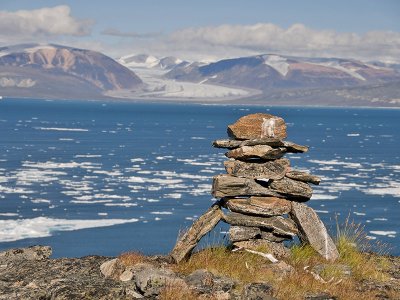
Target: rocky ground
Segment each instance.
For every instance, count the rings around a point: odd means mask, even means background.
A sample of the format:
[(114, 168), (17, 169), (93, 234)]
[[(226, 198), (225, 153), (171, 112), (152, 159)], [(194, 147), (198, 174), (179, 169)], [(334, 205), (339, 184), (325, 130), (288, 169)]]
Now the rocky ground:
[[(90, 256), (79, 258), (70, 258), (50, 259), (51, 248), (46, 246), (35, 246), (30, 248), (9, 250), (0, 253), (0, 299), (145, 299), (278, 299), (273, 297), (273, 287), (267, 283), (253, 283), (245, 285), (240, 290), (236, 288), (240, 283), (230, 278), (216, 275), (204, 269), (197, 270), (186, 276), (174, 272), (170, 258), (162, 256), (147, 257), (145, 261), (141, 258), (134, 262), (135, 258), (130, 256), (131, 266), (127, 266), (123, 259), (98, 256)], [(400, 257), (389, 257), (390, 265), (389, 273), (392, 278), (386, 282), (381, 283), (365, 281), (359, 286), (359, 290), (375, 290), (376, 299), (400, 299)], [(324, 294), (305, 295), (303, 299), (338, 299), (334, 295)]]

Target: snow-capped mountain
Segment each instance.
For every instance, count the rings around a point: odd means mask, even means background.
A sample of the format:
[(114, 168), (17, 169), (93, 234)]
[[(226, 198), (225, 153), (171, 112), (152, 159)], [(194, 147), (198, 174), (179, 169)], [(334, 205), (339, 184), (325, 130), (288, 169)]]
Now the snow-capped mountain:
[(176, 80), (204, 82), (252, 88), (264, 91), (275, 89), (314, 88), (347, 87), (375, 83), (385, 83), (400, 80), (400, 74), (395, 69), (383, 66), (374, 65), (355, 60), (328, 58), (304, 58), (267, 54), (240, 58), (228, 59), (200, 66), (193, 65), (180, 66), (175, 68), (166, 74), (167, 78)]
[(2, 95), (35, 97), (72, 98), (90, 98), (102, 96), (104, 92), (125, 89), (135, 89), (142, 85), (141, 79), (133, 72), (107, 56), (98, 52), (51, 44), (46, 45), (32, 44), (24, 44), (0, 48), (0, 87)]
[(138, 54), (136, 55), (130, 55), (124, 56), (118, 59), (119, 63), (127, 67), (132, 69), (139, 68), (143, 68), (148, 69), (157, 68), (163, 70), (170, 70), (178, 66), (183, 67), (190, 63), (181, 59), (171, 56), (164, 57), (160, 58), (150, 55), (144, 54)]

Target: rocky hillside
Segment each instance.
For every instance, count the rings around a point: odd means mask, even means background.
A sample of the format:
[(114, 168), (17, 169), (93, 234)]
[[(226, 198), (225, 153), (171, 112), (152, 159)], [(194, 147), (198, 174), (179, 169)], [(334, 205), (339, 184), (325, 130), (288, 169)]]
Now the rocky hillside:
[(98, 52), (56, 45), (26, 44), (0, 48), (0, 95), (14, 97), (63, 98), (75, 98), (79, 99), (102, 96), (104, 92), (125, 89), (136, 89), (142, 85), (141, 79), (133, 72), (110, 58)]
[(223, 249), (205, 250), (197, 253), (190, 261), (175, 265), (168, 256), (144, 256), (137, 253), (127, 253), (112, 259), (100, 256), (90, 256), (79, 258), (68, 258), (50, 259), (51, 248), (46, 246), (34, 246), (29, 248), (8, 250), (0, 253), (0, 300), (39, 299), (52, 299), (56, 300), (77, 299), (173, 299), (178, 300), (195, 299), (254, 300), (258, 299), (275, 300), (284, 300), (381, 299), (400, 299), (400, 276), (399, 271), (400, 261), (398, 257), (382, 257), (368, 256), (367, 264), (360, 268), (378, 268), (380, 259), (385, 259), (386, 266), (384, 271), (378, 271), (381, 278), (369, 278), (361, 277), (357, 270), (346, 264), (329, 264), (313, 261), (306, 257), (299, 258), (297, 253), (290, 262), (281, 261), (273, 264), (259, 255), (243, 252), (231, 252)]
[[(400, 88), (393, 92), (393, 84), (400, 86), (400, 73), (397, 66), (379, 63), (365, 63), (357, 60), (330, 58), (307, 58), (286, 56), (270, 54), (222, 60), (205, 65), (196, 63), (176, 67), (166, 74), (166, 78), (181, 81), (197, 82), (254, 89), (262, 92), (252, 100), (262, 99), (270, 104), (353, 105), (386, 105), (393, 106), (400, 105), (400, 100), (397, 96)], [(381, 94), (376, 95), (375, 90), (379, 90)]]

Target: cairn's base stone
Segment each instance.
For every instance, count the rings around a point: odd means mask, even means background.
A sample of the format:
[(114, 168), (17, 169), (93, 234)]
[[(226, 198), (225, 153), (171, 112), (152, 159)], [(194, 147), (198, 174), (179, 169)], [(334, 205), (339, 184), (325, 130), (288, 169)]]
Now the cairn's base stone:
[(235, 242), (233, 244), (235, 247), (253, 250), (272, 254), (274, 257), (279, 258), (285, 258), (290, 256), (290, 250), (287, 248), (281, 243), (271, 242), (266, 240), (260, 239), (256, 239), (252, 240)]

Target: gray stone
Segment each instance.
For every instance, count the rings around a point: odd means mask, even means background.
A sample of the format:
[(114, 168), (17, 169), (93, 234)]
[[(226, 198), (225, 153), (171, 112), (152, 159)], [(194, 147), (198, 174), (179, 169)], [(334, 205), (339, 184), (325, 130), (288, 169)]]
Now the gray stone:
[(52, 248), (49, 246), (44, 246), (36, 245), (38, 246), (33, 246), (25, 248), (17, 248), (4, 251), (0, 252), (0, 262), (4, 261), (15, 260), (42, 260), (47, 259), (51, 256), (52, 252)]
[(255, 238), (261, 236), (261, 231), (259, 228), (255, 227), (235, 226), (231, 226), (229, 230), (229, 237), (231, 242), (234, 242), (247, 240)]
[(133, 276), (134, 278), (134, 273), (130, 270), (129, 269), (125, 270), (119, 277), (119, 280), (123, 281), (123, 282), (132, 280)]
[(273, 148), (269, 146), (265, 145), (257, 145), (255, 146), (244, 146), (231, 150), (225, 154), (228, 158), (232, 158), (240, 160), (262, 159), (267, 160), (272, 160), (280, 158), (286, 153), (286, 148)]
[(207, 270), (203, 269), (200, 269), (195, 271), (189, 275), (184, 279), (187, 285), (194, 289), (201, 294), (214, 294), (217, 292), (229, 292), (235, 287), (236, 283), (231, 279), (227, 277), (221, 276), (217, 276)]
[(220, 207), (218, 203), (211, 207), (208, 211), (198, 218), (192, 225), (178, 240), (170, 254), (176, 263), (188, 258), (192, 250), (194, 249), (201, 238), (215, 227), (221, 219), (223, 214)]
[(290, 214), (291, 218), (295, 221), (299, 229), (299, 237), (302, 242), (310, 244), (316, 251), (326, 259), (332, 261), (336, 260), (339, 256), (338, 251), (333, 241), (329, 235), (323, 223), (320, 219), (317, 214), (313, 209), (302, 203), (292, 202), (292, 210)]
[(308, 183), (313, 183), (311, 184), (319, 185), (321, 178), (317, 176), (309, 174), (309, 173), (299, 171), (295, 170), (293, 170), (286, 173), (286, 177), (287, 177), (291, 179)]
[(311, 198), (313, 190), (308, 184), (303, 182), (290, 179), (285, 177), (285, 178), (277, 180), (272, 181), (269, 186), (270, 189), (288, 197), (293, 199), (297, 199), (303, 201), (309, 200)]
[[(149, 297), (159, 295), (161, 290), (165, 287), (170, 285), (171, 286), (177, 285), (180, 286), (186, 286), (185, 282), (180, 278), (172, 271), (168, 269), (160, 268), (147, 264), (137, 264), (135, 268), (142, 267), (139, 271), (134, 272), (134, 280), (136, 285), (140, 292), (142, 292), (144, 296)], [(138, 265), (143, 265), (139, 267)]]
[(118, 279), (123, 272), (125, 271), (125, 267), (118, 258), (116, 258), (105, 262), (100, 266), (100, 270), (103, 275), (107, 278), (109, 278)]
[(285, 141), (275, 138), (265, 138), (261, 139), (239, 140), (224, 139), (220, 140), (215, 140), (212, 145), (217, 148), (221, 148), (234, 149), (243, 146), (267, 145), (274, 148), (278, 147), (282, 147), (286, 148), (286, 151), (292, 153), (302, 153), (308, 151), (308, 146), (299, 145), (295, 143), (289, 141)]
[(223, 174), (224, 175), (220, 175), (214, 176), (213, 181), (212, 193), (214, 197), (219, 198), (227, 197), (246, 196), (265, 196), (284, 197), (278, 193), (272, 190), (268, 186), (264, 186), (259, 182), (254, 181), (256, 180), (246, 178), (242, 178)]
[(277, 160), (262, 162), (244, 162), (236, 160), (231, 160), (224, 162), (225, 168), (228, 174), (233, 175), (238, 177), (242, 177), (254, 179), (260, 178), (273, 179), (282, 179), (289, 170), (290, 163), (288, 159), (277, 159)]
[(271, 242), (282, 242), (287, 240), (291, 240), (292, 238), (292, 236), (284, 235), (280, 235), (272, 233), (274, 232), (268, 231), (263, 231), (262, 229), (260, 236), (261, 239), (264, 239)]
[(258, 217), (250, 216), (232, 212), (228, 214), (223, 216), (223, 220), (227, 223), (231, 225), (240, 226), (253, 227), (266, 228), (271, 230), (275, 233), (280, 235), (295, 236), (298, 232), (296, 225), (293, 221), (287, 218), (284, 218), (280, 216), (268, 217)]
[(251, 215), (270, 217), (271, 216), (281, 215), (289, 213), (291, 210), (291, 202), (287, 200), (281, 198), (273, 197), (259, 197), (254, 196), (244, 199), (238, 198), (228, 199), (224, 204), (230, 211), (235, 212)]
[(317, 293), (315, 294), (310, 294), (306, 295), (304, 299), (307, 300), (334, 300), (338, 299), (338, 298), (327, 293)]
[(266, 240), (258, 239), (253, 239), (253, 240), (234, 242), (233, 244), (235, 247), (254, 250), (259, 251), (262, 249), (261, 251), (267, 253), (271, 254), (276, 258), (286, 258), (290, 256), (290, 250), (285, 247), (282, 243), (271, 242)]
[(247, 115), (242, 117), (233, 124), (228, 126), (228, 133), (229, 137), (236, 139), (243, 140), (249, 139), (272, 138), (284, 139), (287, 137), (285, 121), (282, 118), (268, 114), (259, 113)]
[(241, 296), (241, 299), (246, 300), (277, 300), (277, 299), (273, 297), (272, 298), (273, 290), (272, 286), (266, 283), (251, 283), (244, 286), (243, 289)]

